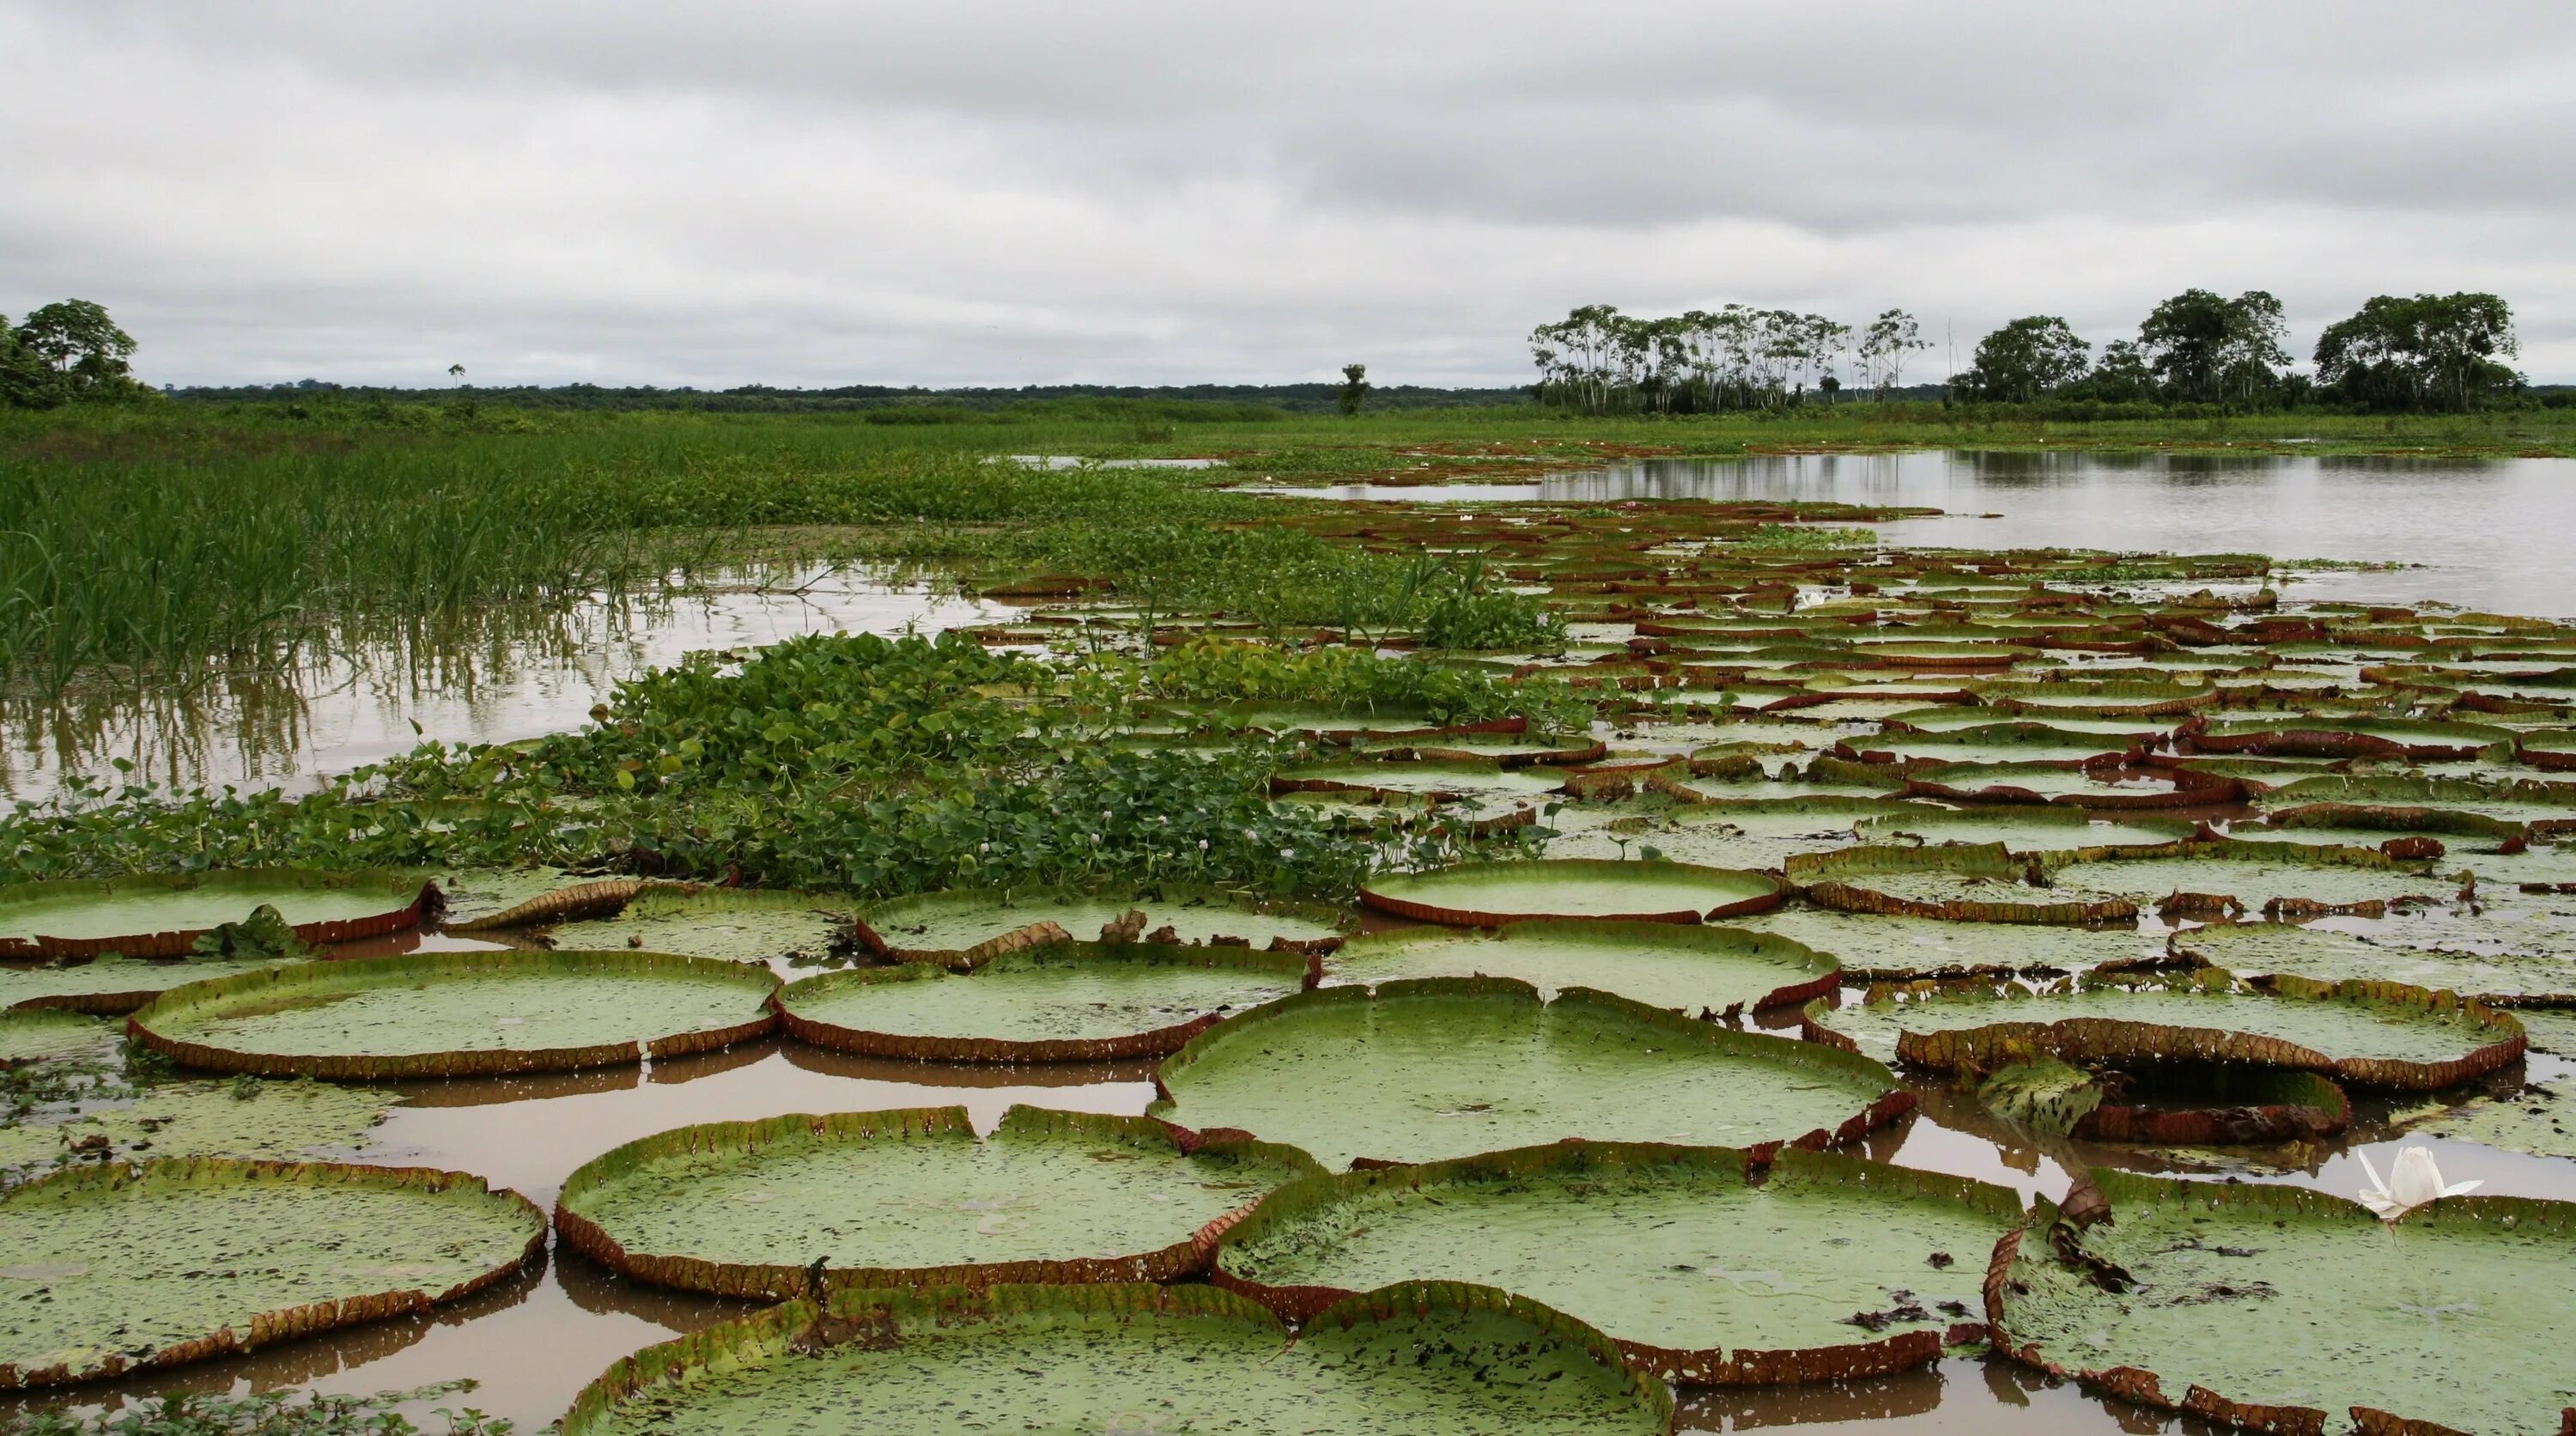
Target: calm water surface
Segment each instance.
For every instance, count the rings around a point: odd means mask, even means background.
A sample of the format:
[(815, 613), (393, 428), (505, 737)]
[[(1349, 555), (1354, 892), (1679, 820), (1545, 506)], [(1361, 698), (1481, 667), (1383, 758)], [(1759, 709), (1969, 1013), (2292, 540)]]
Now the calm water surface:
[(1639, 499), (1802, 500), (1941, 508), (1945, 516), (1877, 526), (1892, 543), (1975, 548), (2057, 547), (2180, 552), (2255, 552), (2277, 557), (2419, 564), (2400, 572), (2307, 574), (2290, 597), (2451, 603), (2472, 609), (2576, 618), (2576, 459), (2485, 460), (2243, 455), (1922, 452), (1909, 454), (1764, 456), (1738, 460), (1651, 460), (1512, 483), (1357, 485), (1290, 491), (1339, 498), (1424, 502), (1529, 501), (1600, 503)]

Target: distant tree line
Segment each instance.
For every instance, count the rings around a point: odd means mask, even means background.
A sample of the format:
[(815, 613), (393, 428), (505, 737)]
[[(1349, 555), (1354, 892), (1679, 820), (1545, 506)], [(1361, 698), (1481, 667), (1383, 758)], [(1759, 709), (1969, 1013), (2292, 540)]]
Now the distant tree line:
[(70, 299), (39, 307), (14, 326), (0, 315), (0, 403), (10, 407), (47, 408), (79, 402), (115, 402), (148, 396), (152, 392), (134, 380), (129, 364), (137, 342), (113, 322), (105, 308), (91, 301)]
[(1694, 413), (1781, 408), (1803, 400), (1810, 387), (1830, 399), (1838, 395), (1847, 357), (1864, 387), (1883, 392), (1898, 385), (1908, 356), (1926, 347), (1913, 317), (1891, 309), (1859, 330), (1824, 316), (1730, 304), (1714, 311), (1695, 310), (1662, 319), (1630, 316), (1607, 304), (1575, 308), (1564, 321), (1538, 326), (1529, 338), (1540, 376), (1536, 391), (1542, 401), (1590, 414), (1625, 412)]
[[(2111, 341), (2097, 354), (2062, 317), (2041, 314), (2012, 320), (1978, 341), (1971, 366), (1951, 377), (1947, 398), (1988, 402), (2090, 401), (2126, 405), (2203, 405), (2255, 410), (2323, 403), (2374, 411), (2468, 411), (2520, 395), (2524, 378), (2501, 361), (2520, 353), (2508, 304), (2493, 294), (2381, 296), (2325, 330), (2313, 354), (2314, 376), (2291, 371), (2283, 306), (2260, 289), (2229, 298), (2197, 287), (2161, 302), (2141, 324), (2137, 338)], [(1899, 392), (1907, 359), (1928, 347), (1913, 316), (1893, 308), (1859, 329), (1822, 316), (1733, 305), (1664, 318), (1629, 316), (1605, 304), (1581, 307), (1530, 334), (1541, 401), (1582, 413), (1685, 413), (1775, 409), (1840, 394), (1846, 365), (1865, 389), (1885, 399)]]
[[(1349, 383), (1153, 386), (1049, 385), (1014, 388), (934, 388), (864, 385), (806, 388), (749, 385), (723, 389), (600, 385), (415, 387), (357, 386), (307, 379), (271, 385), (181, 387), (166, 391), (174, 401), (211, 404), (452, 405), (462, 398), (488, 406), (580, 411), (687, 410), (746, 413), (852, 413), (869, 422), (900, 425), (985, 422), (998, 417), (1126, 417), (1138, 410), (1154, 410), (1174, 421), (1240, 421), (1291, 414), (1341, 413)], [(1371, 384), (1364, 397), (1370, 410), (1411, 410), (1525, 404), (1527, 388), (1453, 388)]]

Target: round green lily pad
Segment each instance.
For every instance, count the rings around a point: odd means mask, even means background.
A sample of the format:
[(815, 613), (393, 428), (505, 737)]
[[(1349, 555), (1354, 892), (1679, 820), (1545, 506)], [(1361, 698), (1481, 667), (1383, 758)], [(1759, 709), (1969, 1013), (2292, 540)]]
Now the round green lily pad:
[(2094, 1179), (2112, 1217), (2061, 1238), (2072, 1260), (2049, 1241), (2061, 1213), (2043, 1200), (2030, 1229), (2002, 1244), (1987, 1306), (1997, 1345), (2022, 1361), (2142, 1403), (2274, 1431), (2339, 1429), (2348, 1418), (2367, 1431), (2548, 1432), (2576, 1424), (2563, 1353), (2576, 1341), (2576, 1204), (2481, 1196), (2446, 1198), (2385, 1224), (2356, 1202), (2281, 1186), (2192, 1183), (2101, 1171)]
[(561, 923), (546, 931), (550, 946), (565, 950), (611, 950), (622, 948), (749, 962), (822, 957), (832, 949), (849, 906), (808, 894), (776, 890), (707, 888), (695, 891), (648, 889), (634, 896), (616, 916)]
[[(1340, 940), (1348, 914), (1316, 904), (1271, 902), (1214, 891), (1173, 888), (1129, 895), (1039, 891), (964, 890), (893, 899), (863, 909), (856, 930), (857, 941), (883, 955), (909, 959), (972, 959), (1042, 940), (1091, 941), (1135, 910), (1146, 916), (1132, 940), (1164, 945), (1328, 946)], [(1032, 930), (1048, 923), (1063, 934), (1032, 938)]]
[(2038, 858), (2010, 853), (2001, 843), (1929, 847), (1868, 846), (1790, 859), (1784, 871), (1812, 903), (1839, 911), (1964, 922), (2089, 926), (2131, 923), (2136, 918), (2137, 904), (2120, 898), (2062, 893), (2041, 884), (2045, 869)]
[(2576, 1160), (2576, 1072), (2561, 1070), (2553, 1075), (2531, 1079), (2508, 1092), (2478, 1097), (2460, 1105), (2435, 1108), (2428, 1112), (2399, 1114), (2407, 1133), (2467, 1141), (2534, 1156)]
[(1300, 1321), (1356, 1292), (1407, 1279), (1471, 1282), (1516, 1291), (1601, 1328), (1641, 1367), (1676, 1383), (1738, 1385), (1841, 1380), (1895, 1371), (1938, 1359), (1953, 1326), (1975, 1326), (1985, 1257), (2023, 1213), (2017, 1194), (1982, 1183), (1788, 1149), (1766, 1168), (1738, 1151), (1566, 1143), (1419, 1166), (1312, 1179), (1284, 1187), (1219, 1242), (1213, 1280)]
[(1322, 989), (1276, 1002), (1204, 1032), (1162, 1065), (1154, 1114), (1195, 1129), (1236, 1130), (1299, 1147), (1336, 1170), (1360, 1162), (1433, 1161), (1575, 1137), (1701, 1146), (1816, 1145), (1851, 1139), (1912, 1109), (1912, 1099), (1879, 1063), (1814, 1044), (1730, 1030), (1601, 993), (1575, 988), (1546, 1003), (1525, 983), (1490, 978), (1422, 980)]
[(1568, 859), (1464, 864), (1425, 872), (1374, 878), (1360, 890), (1365, 904), (1418, 921), (1467, 926), (1491, 926), (1536, 919), (1602, 919), (1686, 923), (1761, 911), (1777, 905), (1786, 887), (1763, 873), (1666, 862)]
[(1219, 1232), (1276, 1185), (1321, 1171), (1301, 1152), (1249, 1142), (1211, 1143), (1186, 1151), (1167, 1128), (1144, 1119), (1012, 1107), (990, 1138), (978, 1140), (962, 1108), (783, 1117), (681, 1128), (625, 1145), (587, 1163), (568, 1179), (557, 1207), (557, 1228), (567, 1243), (618, 1271), (663, 1284), (724, 1295), (778, 1299), (811, 1294), (817, 1261), (827, 1288), (1170, 1280), (1199, 1270)]
[(363, 1144), (396, 1101), (385, 1089), (315, 1082), (217, 1081), (157, 1082), (105, 1106), (82, 1102), (80, 1110), (37, 1114), (0, 1129), (0, 1171), (35, 1168), (80, 1151), (124, 1161), (206, 1156), (280, 1160), (343, 1156)]
[(0, 963), (0, 1008), (52, 1008), (106, 1015), (128, 1014), (174, 986), (267, 970), (286, 964), (282, 959), (201, 957), (152, 960), (110, 956), (39, 963)]
[(790, 1436), (820, 1430), (883, 1432), (1001, 1431), (1119, 1433), (1222, 1431), (1246, 1436), (1375, 1431), (1421, 1436), (1650, 1436), (1670, 1429), (1674, 1399), (1662, 1383), (1626, 1369), (1605, 1337), (1531, 1301), (1482, 1288), (1401, 1286), (1354, 1299), (1312, 1323), (1292, 1344), (1277, 1318), (1252, 1302), (1208, 1287), (1092, 1286), (837, 1293), (826, 1310), (797, 1301), (623, 1359), (583, 1392), (561, 1424), (566, 1436)]
[(274, 869), (192, 874), (139, 874), (121, 878), (52, 880), (0, 886), (0, 959), (88, 957), (117, 953), (129, 958), (186, 956), (212, 929), (241, 921), (262, 906), (273, 907), (304, 943), (331, 943), (384, 935), (417, 927), (430, 907), (431, 890), (414, 876), (382, 873), (341, 874)]
[(764, 967), (664, 954), (473, 951), (299, 965), (174, 988), (131, 1018), (134, 1035), (182, 1065), (217, 1071), (351, 1079), (480, 1075), (603, 1066), (719, 1048), (764, 1033), (774, 1021), (767, 1001), (779, 983)]
[[(2165, 907), (2174, 893), (2222, 898), (2233, 911), (2298, 915), (2340, 910), (2375, 915), (2390, 901), (2407, 896), (2446, 896), (2459, 885), (2419, 863), (2402, 863), (2373, 850), (2224, 840), (2175, 844), (2171, 849), (2113, 853), (2049, 868), (2050, 883), (2069, 891), (2111, 894)], [(2201, 917), (2214, 915), (2197, 907), (2181, 916)]]
[(545, 1219), (526, 1199), (464, 1174), (413, 1169), (199, 1159), (72, 1169), (0, 1194), (0, 1388), (84, 1381), (235, 1352), (348, 1324), (408, 1313), (465, 1296), (507, 1275), (542, 1252)]
[(1809, 1035), (1930, 1069), (1984, 1071), (2046, 1055), (2073, 1062), (2236, 1062), (2320, 1072), (2366, 1086), (2423, 1091), (2451, 1086), (2510, 1063), (2525, 1050), (2523, 1030), (2509, 1014), (2418, 989), (2362, 982), (2318, 984), (2284, 976), (2258, 992), (2233, 982), (2224, 971), (2207, 969), (2165, 980), (2072, 980), (2035, 994), (2003, 985), (1959, 984), (1945, 991), (1898, 1001), (1877, 993), (1861, 1005), (1830, 1011), (1811, 1005)]
[(0, 1011), (0, 1068), (27, 1063), (112, 1052), (119, 1036), (115, 1027), (99, 1018), (76, 1012), (40, 1008), (22, 1011)]
[(1335, 953), (1330, 965), (1336, 980), (1369, 984), (1406, 978), (1496, 976), (1524, 980), (1547, 996), (1574, 987), (1597, 989), (1661, 1008), (1693, 1013), (1721, 1013), (1798, 1004), (1836, 990), (1842, 980), (1833, 960), (1791, 940), (1722, 927), (1683, 927), (1664, 923), (1532, 921), (1512, 924), (1491, 938), (1451, 929), (1411, 930), (1358, 938)]
[(2172, 946), (2210, 964), (2243, 974), (2292, 974), (2315, 981), (2332, 982), (2354, 979), (2391, 982), (2485, 998), (2565, 997), (2576, 1002), (2576, 965), (2555, 958), (2439, 952), (2375, 942), (2349, 933), (2283, 923), (2216, 923), (2176, 934)]
[(1166, 1055), (1224, 1016), (1297, 992), (1307, 984), (1312, 958), (1292, 953), (1154, 944), (1055, 944), (1003, 954), (959, 973), (921, 962), (848, 970), (800, 980), (779, 993), (781, 1021), (791, 1036), (819, 1046), (912, 1060), (979, 1062), (1088, 1061)]
[(1931, 846), (2000, 844), (2013, 854), (2065, 854), (2088, 848), (2159, 846), (2191, 837), (2195, 830), (2193, 823), (2138, 815), (2115, 820), (2093, 819), (2079, 809), (2052, 806), (1984, 807), (1960, 810), (1915, 803), (1905, 805), (1906, 811), (1870, 816), (1857, 825), (1857, 835), (1864, 844), (1918, 843)]
[(2165, 950), (2162, 936), (2127, 926), (2091, 927), (1960, 922), (1929, 918), (1852, 913), (1799, 905), (1732, 921), (1731, 925), (1787, 938), (1838, 958), (1847, 982), (1908, 981), (1925, 978), (2016, 973), (2051, 975), (2114, 964), (2124, 965), (2159, 959)]

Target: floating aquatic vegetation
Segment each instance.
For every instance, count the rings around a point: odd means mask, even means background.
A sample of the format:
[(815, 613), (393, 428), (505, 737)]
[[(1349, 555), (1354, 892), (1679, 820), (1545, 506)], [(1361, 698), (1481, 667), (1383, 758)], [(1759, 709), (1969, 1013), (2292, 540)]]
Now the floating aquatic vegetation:
[(2274, 1186), (2181, 1182), (2099, 1171), (2061, 1206), (2042, 1201), (2029, 1228), (2001, 1242), (1987, 1286), (1987, 1312), (1997, 1346), (2023, 1362), (2139, 1403), (2257, 1429), (2319, 1431), (2348, 1417), (2359, 1431), (2552, 1431), (2576, 1424), (2562, 1365), (2534, 1354), (2561, 1351), (2576, 1334), (2576, 1205), (2485, 1196), (2443, 1198), (2389, 1223), (2359, 1204), (2321, 1193)]
[(2074, 978), (2037, 992), (1972, 980), (1917, 994), (1876, 991), (1860, 1006), (1835, 1010), (1809, 1005), (1809, 1037), (1936, 1071), (1986, 1071), (2048, 1055), (2073, 1063), (2242, 1063), (2314, 1072), (2364, 1086), (2433, 1091), (2497, 1070), (2525, 1051), (2523, 1028), (2510, 1014), (2423, 989), (2356, 981), (2328, 985), (2284, 976), (2256, 990), (2215, 968), (2170, 975), (2125, 974)]
[(986, 956), (957, 971), (920, 961), (837, 972), (792, 983), (777, 995), (782, 1024), (792, 1036), (815, 1045), (911, 1060), (990, 1062), (1088, 1061), (1166, 1055), (1225, 1016), (1293, 993), (1310, 984), (1316, 959), (1312, 954), (1240, 948), (1052, 942)]
[(114, 879), (65, 879), (0, 886), (0, 959), (96, 958), (113, 953), (129, 958), (190, 957), (218, 928), (245, 920), (261, 907), (273, 908), (298, 941), (311, 945), (385, 935), (419, 926), (438, 902), (436, 887), (400, 874), (370, 873), (339, 874), (287, 869), (267, 869), (194, 874), (140, 874)]
[(1895, 1371), (1937, 1359), (1948, 1345), (1983, 1339), (1976, 1303), (1983, 1258), (2023, 1214), (2019, 1196), (1987, 1184), (1789, 1149), (1764, 1164), (1734, 1150), (1566, 1143), (1409, 1167), (1309, 1179), (1283, 1188), (1220, 1240), (1212, 1279), (1300, 1321), (1356, 1293), (1404, 1279), (1471, 1282), (1516, 1291), (1601, 1328), (1638, 1366), (1674, 1382), (1729, 1385), (1840, 1380)]
[(783, 1117), (682, 1128), (633, 1142), (592, 1160), (568, 1178), (557, 1208), (556, 1228), (569, 1245), (619, 1271), (664, 1284), (723, 1295), (784, 1299), (838, 1288), (1171, 1280), (1200, 1270), (1220, 1233), (1277, 1185), (1321, 1170), (1295, 1150), (1242, 1141), (1189, 1142), (1145, 1119), (1058, 1112), (1023, 1106), (1010, 1109), (992, 1136), (978, 1140), (962, 1108)]
[(0, 1194), (0, 1388), (86, 1381), (245, 1350), (343, 1325), (413, 1312), (478, 1291), (542, 1253), (544, 1215), (513, 1192), (489, 1190), (479, 1177), (421, 1169), (194, 1159), (73, 1169)]
[(363, 1145), (397, 1100), (384, 1089), (333, 1083), (236, 1078), (223, 1081), (168, 1080), (133, 1088), (101, 1083), (106, 1095), (83, 1091), (72, 1108), (39, 1112), (0, 1129), (0, 1170), (34, 1169), (70, 1161), (138, 1161), (202, 1156), (278, 1160), (343, 1156)]
[(1570, 1318), (1503, 1292), (1451, 1284), (1408, 1284), (1363, 1295), (1324, 1313), (1291, 1343), (1278, 1318), (1248, 1300), (1206, 1287), (1103, 1286), (840, 1292), (823, 1308), (800, 1300), (643, 1351), (616, 1364), (582, 1393), (561, 1424), (566, 1436), (661, 1433), (943, 1430), (967, 1427), (1118, 1432), (1220, 1428), (1260, 1436), (1319, 1431), (1388, 1430), (1428, 1436), (1647, 1436), (1670, 1429), (1674, 1400), (1660, 1381), (1627, 1370), (1609, 1340)]
[(1780, 881), (1759, 872), (1710, 868), (1672, 862), (1565, 859), (1469, 864), (1374, 879), (1360, 891), (1365, 904), (1402, 917), (1457, 926), (1497, 926), (1518, 921), (1591, 919), (1692, 923), (1763, 911), (1778, 904), (1786, 889)]
[(1301, 1148), (1337, 1170), (1359, 1162), (1431, 1161), (1573, 1137), (1700, 1146), (1824, 1145), (1852, 1139), (1911, 1110), (1913, 1100), (1878, 1063), (1815, 1044), (1730, 1030), (1581, 988), (1543, 1003), (1529, 984), (1490, 978), (1395, 981), (1376, 988), (1332, 987), (1275, 1002), (1204, 1032), (1160, 1068), (1156, 1115), (1192, 1128), (1241, 1131)]
[(1714, 1016), (1800, 1004), (1838, 989), (1842, 977), (1833, 959), (1789, 939), (1724, 927), (1681, 927), (1664, 923), (1531, 921), (1511, 924), (1491, 938), (1447, 929), (1413, 930), (1358, 938), (1335, 953), (1329, 967), (1334, 980), (1367, 984), (1410, 978), (1498, 976), (1528, 982), (1546, 998), (1571, 988), (1594, 989), (1664, 1009)]
[[(1346, 912), (1327, 905), (1265, 899), (1211, 889), (1173, 886), (1142, 891), (996, 890), (951, 891), (890, 900), (867, 907), (859, 914), (854, 937), (861, 946), (887, 957), (965, 962), (1047, 942), (1102, 940), (1176, 945), (1286, 946), (1302, 950), (1336, 944), (1351, 920)], [(1125, 931), (1130, 913), (1143, 912), (1142, 926)]]
[(692, 891), (658, 888), (639, 892), (613, 917), (565, 922), (544, 931), (548, 945), (564, 950), (612, 950), (618, 947), (744, 962), (820, 959), (847, 941), (840, 936), (851, 904), (808, 894), (780, 890), (708, 888)]
[(169, 988), (210, 979), (267, 970), (282, 965), (281, 960), (253, 957), (234, 959), (209, 958), (146, 960), (111, 955), (89, 959), (69, 958), (46, 962), (0, 963), (0, 1008), (52, 1008), (103, 1015), (121, 1015), (139, 1008)]
[(1961, 922), (2098, 926), (2134, 923), (2138, 906), (2124, 899), (2080, 894), (2061, 896), (2050, 891), (2039, 859), (2011, 854), (2001, 843), (1931, 847), (1871, 846), (1791, 859), (1784, 871), (1806, 899), (1820, 906), (1848, 912)]
[(764, 968), (663, 954), (480, 951), (298, 965), (170, 989), (132, 1017), (135, 1037), (184, 1066), (216, 1071), (358, 1080), (546, 1071), (609, 1065), (720, 1048), (767, 1032), (775, 1019), (767, 1001), (779, 983)]

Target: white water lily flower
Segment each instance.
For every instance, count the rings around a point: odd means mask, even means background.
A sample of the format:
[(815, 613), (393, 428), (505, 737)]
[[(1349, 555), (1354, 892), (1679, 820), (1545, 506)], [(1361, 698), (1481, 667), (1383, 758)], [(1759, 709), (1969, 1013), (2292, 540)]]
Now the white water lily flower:
[(2444, 1197), (2467, 1194), (2483, 1184), (2476, 1180), (2445, 1186), (2432, 1151), (2422, 1146), (2404, 1148), (2392, 1165), (2392, 1180), (2384, 1182), (2366, 1153), (2355, 1152), (2370, 1177), (2371, 1186), (2358, 1193), (2360, 1201), (2385, 1220), (2394, 1221), (2411, 1209)]

